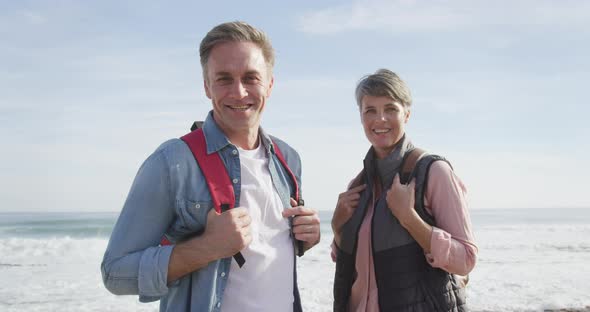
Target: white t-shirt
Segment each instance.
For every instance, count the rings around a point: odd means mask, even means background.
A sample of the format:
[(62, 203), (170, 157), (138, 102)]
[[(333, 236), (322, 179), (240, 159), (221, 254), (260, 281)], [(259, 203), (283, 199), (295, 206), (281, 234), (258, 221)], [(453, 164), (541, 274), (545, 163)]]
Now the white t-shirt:
[(239, 311), (244, 312), (255, 311), (260, 312), (293, 311), (293, 279), (294, 253), (288, 220), (282, 216), (283, 205), (277, 192), (272, 183), (269, 168), (269, 160), (263, 147), (260, 143), (256, 150), (245, 150), (238, 148), (240, 157), (241, 177), (241, 192), (239, 206), (247, 208), (252, 219), (251, 227), (252, 241), (245, 249), (241, 251), (246, 261), (241, 269), (232, 258), (231, 266), (226, 288), (223, 295), (221, 308), (221, 312), (232, 312)]

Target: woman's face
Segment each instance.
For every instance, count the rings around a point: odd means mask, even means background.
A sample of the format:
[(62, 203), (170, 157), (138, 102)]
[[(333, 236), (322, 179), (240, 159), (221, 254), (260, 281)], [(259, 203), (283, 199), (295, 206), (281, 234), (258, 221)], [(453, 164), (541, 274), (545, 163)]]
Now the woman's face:
[(378, 158), (384, 158), (390, 153), (397, 142), (401, 139), (404, 134), (404, 126), (410, 118), (410, 111), (405, 109), (403, 105), (388, 97), (384, 96), (374, 96), (366, 95), (362, 97), (361, 106), (361, 121), (367, 138), (372, 145), (376, 153)]

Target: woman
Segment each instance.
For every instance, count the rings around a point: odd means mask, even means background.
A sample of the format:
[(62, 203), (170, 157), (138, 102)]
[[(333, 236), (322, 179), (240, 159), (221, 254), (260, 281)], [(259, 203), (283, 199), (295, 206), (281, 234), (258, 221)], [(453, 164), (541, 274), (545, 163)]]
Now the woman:
[[(463, 277), (473, 269), (476, 261), (477, 248), (474, 242), (465, 198), (466, 188), (445, 159), (436, 155), (420, 154), (420, 150), (414, 148), (404, 130), (410, 116), (411, 96), (406, 84), (394, 73), (385, 69), (379, 69), (375, 74), (364, 77), (357, 85), (356, 97), (365, 134), (372, 146), (366, 156), (363, 171), (352, 181), (348, 190), (340, 194), (332, 221), (334, 240), (332, 257), (336, 264), (336, 272), (334, 284), (334, 311), (356, 312), (391, 311), (466, 311)], [(409, 169), (411, 182), (406, 184), (405, 177), (399, 178), (403, 168)]]

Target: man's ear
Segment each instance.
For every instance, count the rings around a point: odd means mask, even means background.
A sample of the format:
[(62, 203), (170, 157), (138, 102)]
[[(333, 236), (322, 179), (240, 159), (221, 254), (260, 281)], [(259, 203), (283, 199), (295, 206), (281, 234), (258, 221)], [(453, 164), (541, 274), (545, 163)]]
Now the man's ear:
[(207, 84), (207, 79), (204, 79), (203, 83), (206, 95), (210, 100), (211, 98), (211, 93), (209, 89), (208, 82)]
[(266, 95), (267, 98), (270, 97), (274, 83), (274, 77), (272, 74), (270, 80)]
[(406, 114), (404, 119), (404, 123), (407, 123), (408, 122), (411, 115), (411, 111), (408, 107), (408, 109), (406, 109)]

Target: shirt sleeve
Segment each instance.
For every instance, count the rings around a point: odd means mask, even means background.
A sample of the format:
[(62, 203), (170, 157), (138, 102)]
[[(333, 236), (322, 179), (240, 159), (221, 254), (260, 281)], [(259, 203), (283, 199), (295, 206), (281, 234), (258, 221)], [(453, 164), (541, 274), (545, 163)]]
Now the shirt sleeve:
[(443, 161), (435, 161), (430, 169), (425, 197), (425, 206), (427, 210), (435, 218), (437, 227), (433, 227), (431, 238), (431, 252), (425, 255), (431, 266), (439, 268), (451, 273), (462, 275), (467, 275), (475, 266), (478, 249), (475, 244), (466, 197), (467, 190), (464, 184), (453, 171), (449, 164)]
[(168, 292), (167, 281), (168, 265), (173, 246), (159, 246), (160, 239), (174, 219), (174, 204), (170, 190), (170, 178), (167, 163), (162, 152), (157, 151), (148, 158), (138, 171), (122, 210), (113, 231), (101, 265), (101, 270), (104, 284), (109, 291), (118, 295), (139, 294), (141, 302), (157, 300)]

